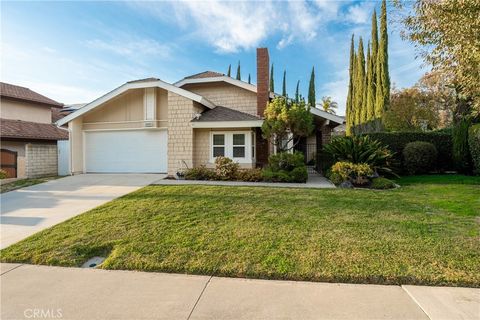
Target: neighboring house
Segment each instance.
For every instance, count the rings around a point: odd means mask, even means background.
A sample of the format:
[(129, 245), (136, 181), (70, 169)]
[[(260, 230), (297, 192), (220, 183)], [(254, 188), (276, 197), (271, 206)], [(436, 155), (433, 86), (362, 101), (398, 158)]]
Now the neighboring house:
[[(267, 48), (258, 48), (257, 53), (257, 86), (228, 77), (220, 73), (209, 71), (186, 77), (173, 85), (155, 78), (150, 78), (128, 82), (61, 119), (57, 124), (61, 126), (67, 124), (70, 134), (71, 158), (70, 168), (73, 174), (91, 172), (152, 172), (167, 173), (173, 177), (179, 170), (203, 165), (213, 167), (216, 156), (228, 156), (245, 168), (266, 165), (269, 155), (273, 150), (268, 141), (262, 138), (261, 129), (264, 111), (268, 102), (275, 94), (269, 92), (269, 57)], [(307, 155), (309, 151), (308, 146), (314, 145), (314, 153), (324, 143), (329, 140), (332, 129), (336, 126), (343, 123), (343, 119), (318, 109), (311, 109), (315, 120), (315, 132), (296, 147)]]
[(34, 177), (52, 175), (57, 175), (57, 140), (68, 140), (68, 131), (57, 127), (51, 121), (58, 121), (62, 116), (59, 112), (63, 105), (51, 99), (37, 93), (27, 88), (5, 83), (0, 83), (0, 101), (1, 105), (0, 120), (1, 164), (1, 168), (7, 172), (9, 178)]

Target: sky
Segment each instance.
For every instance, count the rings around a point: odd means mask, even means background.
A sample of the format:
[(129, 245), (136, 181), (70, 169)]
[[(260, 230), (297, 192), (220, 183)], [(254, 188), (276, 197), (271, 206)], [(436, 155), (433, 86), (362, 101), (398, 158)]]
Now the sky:
[[(275, 72), (275, 91), (280, 93), (283, 73), (286, 69), (288, 94), (293, 97), (297, 81), (300, 80), (300, 93), (306, 97), (311, 70), (315, 66), (317, 102), (324, 96), (331, 96), (339, 105), (338, 115), (344, 114), (347, 91), (350, 40), (352, 33), (363, 37), (365, 44), (370, 36), (371, 14), (375, 8), (380, 12), (380, 1), (339, 1), (321, 0), (308, 2), (298, 1), (226, 2), (209, 1), (167, 2), (123, 2), (118, 1), (90, 2), (1, 2), (1, 81), (27, 87), (60, 102), (68, 104), (89, 102), (128, 81), (149, 77), (157, 77), (172, 84), (186, 76), (208, 70), (226, 73), (230, 63), (234, 76), (240, 60), (242, 79), (246, 81), (250, 72), (254, 84), (256, 80), (256, 47), (268, 47)], [(389, 24), (389, 57), (391, 81), (399, 88), (413, 85), (426, 70), (416, 55), (413, 45), (399, 38), (399, 25)]]

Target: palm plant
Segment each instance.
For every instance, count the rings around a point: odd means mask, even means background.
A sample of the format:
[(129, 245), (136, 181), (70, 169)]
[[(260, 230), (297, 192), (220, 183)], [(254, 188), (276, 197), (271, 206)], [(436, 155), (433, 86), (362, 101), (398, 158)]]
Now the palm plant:
[(322, 101), (320, 105), (325, 112), (330, 112), (328, 113), (336, 114), (335, 108), (336, 110), (338, 107), (338, 103), (332, 100), (333, 99), (329, 96), (324, 96), (323, 98), (322, 96)]
[(347, 137), (339, 137), (335, 138), (328, 144), (323, 147), (324, 151), (331, 155), (335, 162), (341, 161), (345, 161), (357, 164), (362, 163), (370, 165), (377, 173), (382, 173), (396, 175), (391, 168), (392, 164), (393, 154), (389, 149), (376, 140), (372, 140), (369, 136), (349, 136)]

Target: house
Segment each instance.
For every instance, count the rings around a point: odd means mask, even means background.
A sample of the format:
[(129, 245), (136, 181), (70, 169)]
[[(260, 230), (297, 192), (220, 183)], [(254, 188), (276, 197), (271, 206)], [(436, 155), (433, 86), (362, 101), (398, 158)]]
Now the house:
[(0, 101), (1, 105), (0, 120), (1, 166), (7, 173), (7, 178), (18, 178), (57, 175), (57, 141), (62, 140), (68, 140), (68, 131), (57, 127), (53, 122), (61, 118), (59, 112), (63, 105), (53, 100), (27, 88), (6, 83), (0, 83)]
[[(261, 131), (264, 111), (269, 100), (275, 96), (269, 90), (269, 57), (267, 48), (258, 48), (257, 53), (257, 85), (252, 85), (217, 72), (207, 71), (187, 77), (173, 84), (168, 83), (156, 78), (150, 78), (128, 82), (77, 110), (58, 121), (57, 125), (61, 126), (67, 124), (70, 135), (71, 169), (72, 174), (93, 172), (147, 172), (167, 173), (172, 177), (180, 170), (202, 165), (213, 166), (216, 156), (226, 156), (232, 158), (244, 168), (266, 165), (269, 155), (273, 150), (268, 141), (262, 138)], [(317, 109), (311, 109), (315, 120), (315, 133), (297, 147), (306, 154), (310, 151), (313, 155), (321, 145), (330, 139), (330, 133), (335, 126), (342, 124), (344, 119)], [(309, 145), (315, 148), (309, 150)]]

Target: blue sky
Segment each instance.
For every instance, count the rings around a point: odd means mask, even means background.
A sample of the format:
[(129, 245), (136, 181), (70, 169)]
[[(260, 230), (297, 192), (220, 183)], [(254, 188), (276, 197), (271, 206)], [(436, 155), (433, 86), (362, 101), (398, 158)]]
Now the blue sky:
[[(349, 46), (351, 34), (368, 39), (370, 32), (370, 15), (375, 7), (379, 13), (380, 1), (337, 1), (319, 0), (314, 2), (293, 1), (289, 2), (200, 2), (196, 1), (180, 2), (1, 2), (1, 81), (26, 86), (63, 103), (89, 102), (127, 81), (153, 76), (172, 83), (188, 75), (208, 70), (226, 72), (229, 63), (234, 71), (241, 60), (242, 78), (246, 80), (249, 72), (255, 82), (255, 48), (261, 46), (269, 47), (271, 61), (275, 66), (276, 92), (281, 91), (282, 70), (287, 69), (287, 85), (289, 94), (293, 95), (298, 79), (302, 94), (306, 95), (311, 68), (315, 65), (317, 100), (327, 94), (340, 103), (339, 114), (344, 114), (344, 103), (347, 91)], [(422, 62), (415, 58), (415, 50), (411, 44), (400, 39), (397, 26), (389, 25), (390, 45), (389, 49), (391, 80), (398, 87), (411, 86), (425, 71), (420, 68)]]

